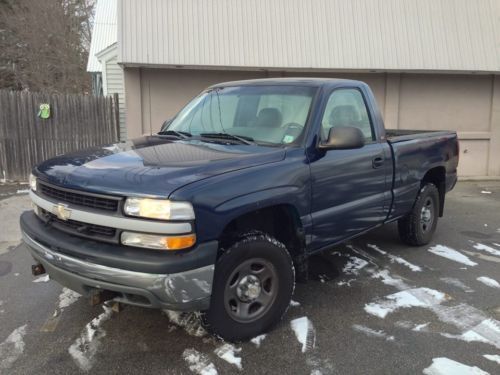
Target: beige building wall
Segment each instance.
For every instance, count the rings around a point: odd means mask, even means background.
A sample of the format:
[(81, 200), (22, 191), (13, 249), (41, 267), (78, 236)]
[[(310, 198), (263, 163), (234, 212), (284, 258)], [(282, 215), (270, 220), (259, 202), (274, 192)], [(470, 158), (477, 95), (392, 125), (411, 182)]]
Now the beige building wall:
[(384, 73), (280, 72), (222, 70), (200, 70), (145, 68), (126, 68), (125, 70), (125, 84), (127, 108), (127, 133), (129, 138), (157, 132), (165, 120), (171, 118), (193, 97), (205, 88), (216, 83), (234, 80), (286, 76), (311, 76), (345, 78), (361, 80), (370, 85), (381, 109), (387, 128), (434, 130), (457, 130), (460, 141), (460, 153), (459, 175), (464, 176), (500, 176), (500, 76), (486, 75), (418, 74), (396, 73)]

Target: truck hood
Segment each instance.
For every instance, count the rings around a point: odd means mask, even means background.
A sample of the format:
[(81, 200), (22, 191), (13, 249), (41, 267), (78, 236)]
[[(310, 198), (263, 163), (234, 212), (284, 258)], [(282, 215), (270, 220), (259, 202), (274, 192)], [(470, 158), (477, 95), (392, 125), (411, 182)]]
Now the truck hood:
[(252, 145), (241, 145), (214, 143), (198, 140), (173, 140), (158, 136), (149, 136), (120, 143), (63, 155), (47, 160), (36, 167), (35, 174), (44, 181), (69, 188), (93, 192), (133, 196), (167, 197), (175, 190), (187, 184), (221, 174), (241, 169), (279, 161), (285, 157), (285, 150), (281, 148)]

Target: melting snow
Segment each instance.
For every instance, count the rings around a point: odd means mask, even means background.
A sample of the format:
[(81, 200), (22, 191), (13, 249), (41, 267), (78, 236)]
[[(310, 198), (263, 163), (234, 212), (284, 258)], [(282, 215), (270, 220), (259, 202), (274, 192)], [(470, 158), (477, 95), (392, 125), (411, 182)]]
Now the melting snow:
[(489, 360), (493, 361), (499, 364), (500, 364), (500, 355), (486, 355), (488, 354), (482, 356)]
[(58, 306), (60, 310), (62, 310), (68, 307), (77, 301), (81, 296), (81, 295), (76, 292), (72, 290), (64, 287), (59, 297), (59, 301)]
[(406, 290), (389, 295), (385, 297), (385, 300), (378, 303), (370, 303), (365, 305), (365, 311), (370, 314), (377, 316), (381, 318), (385, 318), (389, 314), (401, 308), (416, 307), (427, 307), (439, 304), (446, 299), (446, 295), (444, 293), (428, 288), (416, 288), (412, 289)]
[(414, 272), (420, 272), (422, 271), (421, 267), (413, 264), (400, 257), (392, 255), (389, 255), (389, 257), (391, 261), (391, 263), (397, 263), (403, 265), (407, 267)]
[(446, 246), (441, 245), (437, 245), (428, 249), (430, 252), (443, 257), (468, 266), (476, 266), (477, 264), (469, 259), (468, 257), (453, 249)]
[(417, 325), (413, 328), (411, 329), (414, 331), (418, 331), (416, 332), (422, 331), (426, 331), (427, 328), (429, 324), (429, 322), (426, 323)]
[(448, 284), (456, 287), (468, 293), (473, 292), (475, 291), (466, 285), (461, 281), (459, 279), (447, 277), (442, 277), (444, 278), (440, 278), (440, 280)]
[(260, 335), (255, 337), (250, 340), (251, 342), (257, 346), (257, 348), (259, 348), (262, 342), (266, 337), (268, 335), (264, 334), (262, 334)]
[(490, 287), (496, 288), (500, 288), (500, 284), (495, 280), (485, 276), (481, 276), (483, 277), (478, 277), (477, 280)]
[(290, 302), (290, 306), (292, 307), (296, 307), (300, 306), (300, 303), (296, 301), (292, 300)]
[(291, 321), (291, 327), (293, 330), (297, 339), (302, 345), (302, 351), (303, 353), (310, 349), (313, 349), (315, 346), (316, 337), (316, 333), (312, 323), (307, 317), (301, 317)]
[(201, 316), (199, 312), (181, 312), (168, 310), (164, 310), (164, 312), (172, 323), (184, 329), (189, 335), (197, 337), (204, 337), (207, 333), (203, 327), (201, 321)]
[(388, 285), (393, 286), (400, 290), (409, 288), (409, 286), (402, 280), (398, 278), (395, 278), (390, 275), (388, 270), (382, 270), (372, 274), (372, 278), (374, 278), (381, 279), (384, 284)]
[(491, 194), (492, 192), (491, 191), (483, 190), (480, 192), (483, 194)]
[(33, 280), (34, 283), (47, 282), (51, 279), (50, 278), (48, 274), (45, 275), (40, 277), (39, 277)]
[(5, 370), (10, 368), (14, 363), (22, 354), (24, 352), (25, 344), (23, 338), (26, 333), (26, 329), (27, 325), (24, 325), (12, 331), (12, 332), (0, 345), (0, 370)]
[(225, 343), (214, 351), (217, 356), (229, 363), (235, 366), (240, 370), (242, 370), (242, 363), (241, 365), (242, 360), (241, 358), (236, 356), (236, 354), (241, 352), (241, 348), (237, 348), (230, 344)]
[(182, 355), (184, 359), (188, 364), (191, 371), (197, 374), (202, 375), (216, 375), (218, 374), (217, 370), (212, 362), (210, 362), (209, 358), (205, 355), (201, 353), (196, 350), (191, 348), (192, 349), (185, 349)]
[(496, 256), (500, 256), (500, 250), (495, 249), (491, 247), (480, 243), (477, 243), (473, 245), (474, 248), (478, 250), (484, 251)]
[(359, 271), (367, 265), (368, 265), (368, 262), (360, 258), (354, 256), (350, 256), (349, 259), (348, 263), (344, 266), (343, 271), (344, 273), (357, 275)]
[(386, 255), (387, 253), (387, 252), (381, 249), (376, 245), (372, 244), (367, 244), (368, 247), (371, 248), (376, 251), (380, 253), (381, 254)]
[(106, 334), (105, 330), (100, 326), (106, 321), (110, 319), (112, 315), (112, 310), (109, 306), (103, 305), (104, 312), (102, 313), (85, 326), (80, 335), (70, 347), (68, 351), (79, 368), (84, 371), (88, 371), (94, 366), (94, 358), (101, 344), (101, 340)]
[(381, 254), (386, 255), (390, 258), (391, 263), (397, 263), (409, 268), (410, 269), (415, 272), (420, 272), (422, 271), (421, 267), (418, 266), (411, 263), (400, 257), (390, 254), (389, 254), (385, 251), (381, 249), (376, 245), (372, 244), (367, 244), (367, 247), (371, 248)]
[(390, 336), (386, 334), (383, 330), (375, 330), (368, 327), (362, 325), (354, 324), (352, 328), (357, 331), (373, 337), (382, 338), (388, 341), (394, 341), (394, 336)]
[(449, 374), (458, 375), (489, 375), (488, 373), (475, 366), (474, 367), (468, 366), (450, 359), (443, 357), (439, 358), (434, 358), (431, 366), (423, 370), (423, 373), (427, 375), (451, 375)]

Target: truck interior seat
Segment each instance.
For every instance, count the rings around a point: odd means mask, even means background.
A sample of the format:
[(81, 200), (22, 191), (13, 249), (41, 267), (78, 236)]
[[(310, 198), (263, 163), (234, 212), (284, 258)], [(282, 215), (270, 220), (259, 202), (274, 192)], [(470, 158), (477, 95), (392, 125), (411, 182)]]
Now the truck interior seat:
[(356, 109), (353, 105), (341, 105), (334, 107), (330, 113), (329, 120), (331, 127), (352, 126), (356, 126), (359, 122), (360, 118), (359, 114)]
[(261, 127), (266, 127), (277, 128), (281, 126), (283, 118), (281, 111), (276, 108), (264, 108), (259, 111), (256, 121), (256, 126)]

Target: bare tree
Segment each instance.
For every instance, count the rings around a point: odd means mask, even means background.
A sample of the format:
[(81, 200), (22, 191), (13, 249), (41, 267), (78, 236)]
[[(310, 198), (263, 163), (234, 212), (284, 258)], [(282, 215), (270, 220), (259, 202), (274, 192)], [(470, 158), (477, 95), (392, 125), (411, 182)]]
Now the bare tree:
[(0, 0), (0, 47), (2, 54), (0, 61), (0, 87), (10, 87), (16, 89), (27, 89), (33, 91), (45, 91), (74, 93), (89, 92), (90, 78), (85, 70), (90, 42), (94, 0)]

